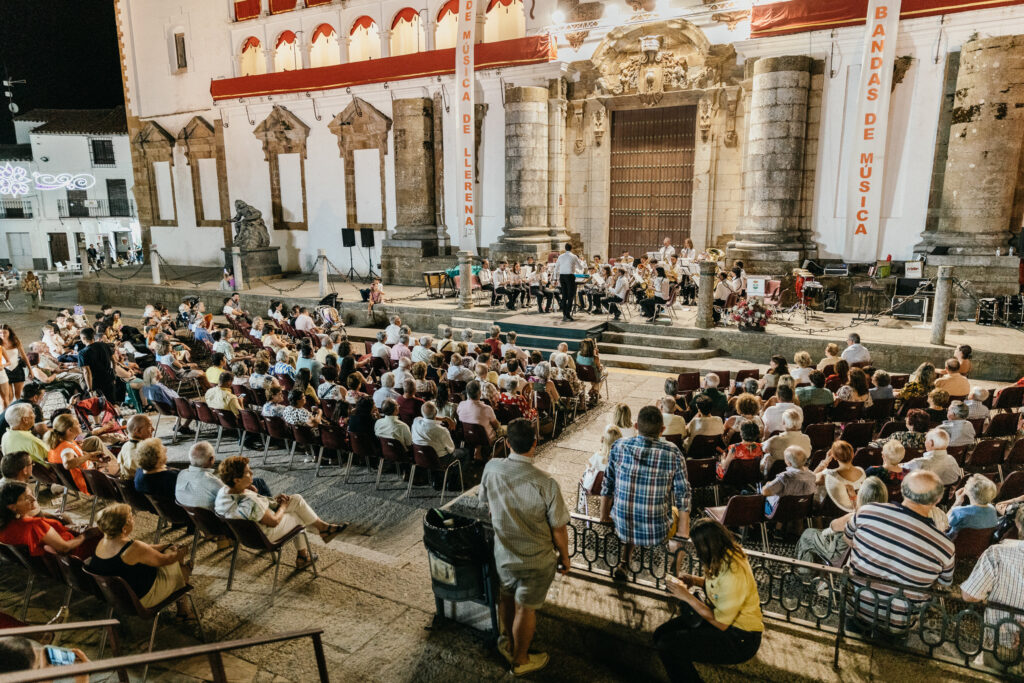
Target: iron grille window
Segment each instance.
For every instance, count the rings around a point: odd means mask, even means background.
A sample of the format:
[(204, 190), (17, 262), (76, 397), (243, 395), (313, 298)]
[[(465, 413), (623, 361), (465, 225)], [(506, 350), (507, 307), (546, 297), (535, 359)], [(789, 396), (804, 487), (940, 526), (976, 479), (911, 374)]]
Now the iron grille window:
[(93, 166), (114, 166), (116, 165), (112, 140), (102, 139), (94, 139), (90, 141), (90, 146)]
[(185, 37), (184, 33), (174, 33), (174, 43), (176, 62), (178, 71), (187, 69), (187, 60), (185, 44)]

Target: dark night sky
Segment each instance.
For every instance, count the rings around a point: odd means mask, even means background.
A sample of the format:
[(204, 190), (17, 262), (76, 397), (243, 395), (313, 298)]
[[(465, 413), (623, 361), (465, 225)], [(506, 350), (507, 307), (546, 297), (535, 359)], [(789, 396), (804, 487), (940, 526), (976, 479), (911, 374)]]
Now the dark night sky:
[[(123, 97), (113, 0), (0, 0), (0, 78), (5, 65), (11, 78), (27, 80), (26, 84), (14, 86), (15, 100), (23, 114), (33, 108), (104, 108), (123, 104)], [(13, 143), (13, 132), (6, 100), (0, 92), (0, 143)]]

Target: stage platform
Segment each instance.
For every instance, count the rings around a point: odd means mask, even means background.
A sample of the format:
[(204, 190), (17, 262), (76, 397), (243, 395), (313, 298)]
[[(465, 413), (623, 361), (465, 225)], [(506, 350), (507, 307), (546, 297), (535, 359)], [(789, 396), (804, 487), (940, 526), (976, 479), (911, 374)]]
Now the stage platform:
[[(770, 323), (766, 333), (745, 333), (732, 326), (703, 330), (695, 327), (696, 307), (677, 307), (675, 319), (647, 325), (639, 316), (616, 324), (607, 316), (578, 315), (574, 323), (563, 323), (559, 313), (539, 314), (534, 308), (509, 311), (503, 307), (489, 307), (484, 296), (473, 309), (459, 310), (456, 298), (428, 298), (425, 288), (386, 286), (386, 302), (375, 306), (372, 316), (358, 293), (365, 283), (332, 281), (331, 286), (340, 297), (338, 308), (350, 328), (378, 329), (386, 326), (392, 315), (398, 315), (418, 333), (436, 333), (440, 324), (469, 327), (482, 333), (493, 323), (518, 331), (522, 345), (548, 350), (565, 340), (574, 351), (582, 337), (600, 335), (602, 348), (609, 344), (616, 354), (631, 359), (622, 366), (670, 373), (679, 368), (704, 369), (724, 359), (764, 364), (773, 353), (791, 359), (798, 350), (808, 350), (816, 361), (829, 341), (845, 345), (846, 334), (855, 330), (872, 352), (876, 365), (894, 372), (910, 372), (923, 361), (941, 364), (957, 344), (969, 344), (974, 350), (975, 369), (971, 378), (1011, 383), (1024, 375), (1024, 332), (1013, 328), (980, 326), (969, 322), (948, 321), (945, 347), (930, 345), (930, 330), (913, 321), (884, 318), (878, 323), (852, 324), (852, 313), (817, 313), (805, 323), (802, 316)], [(159, 302), (174, 308), (186, 296), (200, 295), (211, 312), (220, 311), (226, 293), (219, 290), (216, 282), (193, 284), (179, 280), (153, 285), (146, 272), (128, 280), (93, 274), (78, 281), (79, 301), (94, 305), (103, 302), (127, 308), (140, 307), (148, 302)], [(286, 277), (263, 281), (241, 292), (243, 307), (257, 315), (263, 315), (272, 299), (314, 307), (319, 300), (317, 281), (308, 276)]]

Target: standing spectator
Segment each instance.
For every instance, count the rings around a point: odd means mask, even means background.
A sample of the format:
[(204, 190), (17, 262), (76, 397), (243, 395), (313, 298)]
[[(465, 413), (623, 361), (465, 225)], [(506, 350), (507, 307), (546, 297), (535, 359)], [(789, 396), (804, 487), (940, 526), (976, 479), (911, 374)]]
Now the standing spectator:
[(904, 469), (909, 471), (920, 470), (927, 470), (936, 474), (945, 487), (958, 482), (962, 475), (962, 471), (955, 459), (949, 455), (946, 449), (949, 441), (949, 436), (944, 430), (937, 428), (928, 432), (925, 438), (925, 452), (921, 458), (917, 458), (904, 465)]
[(41, 298), (42, 285), (38, 277), (31, 269), (26, 275), (22, 281), (22, 288), (28, 297), (31, 310), (38, 310)]
[(78, 366), (86, 369), (86, 375), (89, 386), (109, 400), (117, 400), (114, 389), (116, 376), (113, 367), (113, 350), (107, 343), (96, 340), (95, 331), (88, 327), (82, 330), (80, 334), (81, 341), (84, 346), (78, 355)]
[[(902, 485), (903, 504), (871, 504), (858, 509), (848, 524), (845, 533), (852, 550), (848, 564), (851, 580), (856, 590), (849, 593), (853, 618), (846, 624), (852, 631), (868, 631), (871, 626), (880, 631), (901, 634), (910, 626), (914, 614), (929, 598), (913, 589), (930, 589), (934, 584), (949, 585), (952, 580), (955, 561), (953, 544), (931, 521), (932, 512), (944, 493), (942, 482), (933, 472), (919, 471), (908, 474)], [(903, 592), (899, 599), (893, 599), (898, 589)], [(871, 583), (871, 579), (881, 579), (887, 583)]]
[[(669, 574), (666, 581), (668, 591), (683, 602), (683, 614), (658, 627), (652, 637), (670, 681), (702, 681), (693, 663), (698, 662), (713, 664), (738, 664), (753, 658), (759, 649), (764, 628), (757, 583), (745, 553), (731, 532), (714, 520), (702, 519), (694, 523), (692, 537), (695, 552), (704, 571), (703, 576), (684, 574), (677, 579)], [(692, 593), (691, 588), (703, 588), (711, 605)]]
[(847, 339), (847, 347), (843, 351), (841, 355), (842, 359), (847, 361), (851, 365), (863, 363), (870, 363), (871, 357), (869, 350), (861, 344), (860, 336), (856, 333), (850, 333)]
[[(946, 534), (952, 537), (958, 531), (962, 529), (994, 529), (998, 523), (998, 515), (995, 508), (991, 503), (997, 495), (997, 487), (989, 478), (982, 474), (976, 473), (969, 478), (963, 487), (956, 491), (953, 507), (948, 512), (949, 529)], [(964, 505), (965, 496), (969, 501), (970, 505)]]
[(533, 460), (536, 450), (536, 436), (533, 425), (525, 419), (516, 419), (509, 424), (509, 440), (512, 452), (508, 457), (490, 460), (484, 468), (478, 497), (488, 508), (495, 539), (494, 546), (495, 561), (501, 588), (500, 613), (503, 634), (498, 643), (498, 649), (511, 665), (513, 675), (520, 676), (542, 669), (550, 661), (547, 653), (529, 653), (536, 626), (536, 611), (542, 606), (556, 570), (565, 575), (570, 569), (567, 526), (570, 517), (558, 484), (552, 477), (534, 466)]
[(638, 436), (617, 441), (612, 449), (602, 486), (601, 521), (613, 521), (617, 536), (625, 546), (613, 576), (618, 580), (625, 580), (634, 546), (656, 546), (676, 536), (689, 537), (689, 516), (691, 497), (682, 454), (676, 445), (659, 439), (665, 427), (661, 413), (655, 406), (646, 406), (639, 411), (637, 422)]
[[(980, 557), (967, 580), (961, 584), (961, 597), (968, 602), (986, 601), (1020, 610), (1024, 609), (1024, 543), (1016, 540), (1005, 540), (989, 547)], [(981, 655), (984, 665), (1005, 672), (1008, 667), (996, 657), (993, 651), (998, 647), (1009, 653), (1017, 652), (1020, 646), (1018, 629), (1003, 625), (1020, 619), (1004, 611), (986, 608), (984, 615), (984, 638)], [(1017, 510), (1014, 520), (1019, 538), (1024, 538), (1024, 505)], [(1000, 633), (999, 643), (995, 642), (995, 633)]]

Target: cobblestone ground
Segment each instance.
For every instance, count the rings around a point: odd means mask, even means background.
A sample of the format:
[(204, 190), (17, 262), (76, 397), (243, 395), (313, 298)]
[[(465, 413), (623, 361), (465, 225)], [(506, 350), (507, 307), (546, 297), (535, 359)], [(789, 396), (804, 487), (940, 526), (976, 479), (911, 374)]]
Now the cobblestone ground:
[[(326, 548), (318, 539), (312, 541), (318, 556), (319, 578), (294, 570), (294, 549), (286, 548), (276, 601), (270, 604), (270, 559), (242, 553), (232, 591), (226, 591), (229, 552), (206, 542), (199, 548), (193, 581), (196, 599), (208, 640), (233, 639), (322, 626), (331, 679), (349, 681), (422, 681), (489, 680), (509, 677), (505, 662), (476, 628), (447, 621), (432, 627), (435, 609), (422, 541), (422, 514), (439, 501), (430, 487), (416, 487), (410, 500), (400, 499), (406, 485), (387, 472), (378, 491), (374, 486), (376, 471), (356, 467), (351, 482), (344, 483), (337, 467), (317, 477), (299, 455), (290, 469), (286, 452), (272, 449), (266, 462), (256, 456), (255, 469), (276, 492), (301, 493), (325, 519), (350, 522), (349, 528)], [(550, 681), (657, 680), (661, 674), (644, 636), (668, 616), (662, 603), (619, 592), (579, 578), (559, 578), (550, 593), (551, 603), (539, 619), (537, 646), (552, 653), (551, 665), (532, 679)], [(859, 645), (843, 646), (840, 672), (833, 671), (831, 641), (805, 631), (772, 623), (758, 658), (740, 668), (703, 668), (710, 681), (771, 680), (896, 680), (902, 677), (964, 680), (967, 673)], [(615, 401), (626, 401), (635, 411), (661, 394), (663, 377), (647, 373), (615, 371), (610, 376), (608, 399), (586, 414), (557, 440), (542, 447), (537, 462), (558, 479), (570, 508), (576, 504), (576, 482), (595, 447)], [(315, 662), (309, 640), (236, 652), (226, 659), (229, 678), (235, 681), (314, 681)], [(149, 680), (178, 682), (210, 679), (208, 663), (200, 659), (151, 670)], [(27, 621), (46, 622), (57, 611), (64, 589), (37, 582)], [(158, 649), (197, 643), (194, 625), (169, 620), (158, 632)], [(16, 612), (24, 583), (17, 571), (0, 573), (0, 610)], [(123, 646), (128, 653), (144, 650), (149, 624), (126, 618)], [(27, 339), (36, 339), (38, 323), (49, 316), (44, 312), (3, 315)], [(70, 611), (73, 620), (100, 618), (106, 611), (95, 599), (76, 596)], [(170, 420), (164, 419), (158, 433), (168, 442), (171, 463), (184, 463), (190, 442), (170, 445)], [(71, 500), (67, 509), (78, 519), (88, 519), (91, 502)], [(138, 521), (139, 534), (151, 536), (156, 522), (144, 514)], [(64, 641), (82, 645), (89, 655), (97, 652), (96, 638)], [(235, 444), (222, 444), (220, 457), (236, 451)], [(468, 472), (466, 487), (475, 485), (479, 472)], [(182, 536), (176, 530), (163, 538), (175, 540)]]

